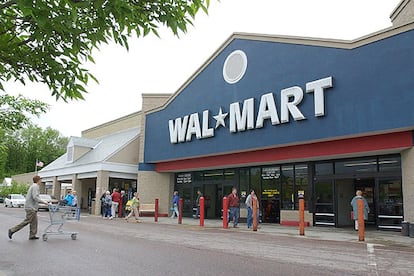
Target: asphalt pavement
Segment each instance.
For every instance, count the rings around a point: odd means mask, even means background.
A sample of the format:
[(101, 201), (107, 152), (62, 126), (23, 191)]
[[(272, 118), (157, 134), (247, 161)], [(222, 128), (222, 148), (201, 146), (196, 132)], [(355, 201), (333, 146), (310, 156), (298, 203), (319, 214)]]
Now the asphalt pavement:
[[(257, 234), (295, 237), (307, 239), (333, 241), (356, 242), (361, 242), (359, 239), (358, 232), (350, 228), (314, 227), (313, 226), (305, 227), (305, 232), (303, 236), (299, 235), (299, 228), (294, 226), (283, 226), (279, 224), (263, 224), (258, 225)], [(405, 236), (401, 235), (401, 232), (393, 231), (387, 231), (367, 228), (364, 237), (365, 238), (363, 242), (381, 245), (395, 246), (412, 247), (414, 250), (414, 237)], [(223, 229), (223, 224), (221, 220), (214, 220), (208, 219), (204, 220), (204, 226), (200, 226), (200, 222), (199, 219), (187, 218), (182, 218), (182, 226), (187, 226), (203, 228), (212, 228)], [(159, 217), (157, 222), (154, 221), (154, 217), (140, 217), (140, 221), (147, 223), (153, 223), (173, 225), (179, 226), (177, 218), (163, 217)], [(239, 223), (239, 228), (233, 228), (231, 222), (227, 230), (232, 231), (253, 231), (252, 229), (248, 229), (246, 223)]]

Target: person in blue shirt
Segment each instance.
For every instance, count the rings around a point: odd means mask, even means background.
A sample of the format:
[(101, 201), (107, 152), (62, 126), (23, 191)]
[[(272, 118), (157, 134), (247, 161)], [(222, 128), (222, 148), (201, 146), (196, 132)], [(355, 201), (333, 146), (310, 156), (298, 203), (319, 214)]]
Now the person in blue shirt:
[(66, 196), (65, 198), (67, 207), (68, 206), (72, 206), (74, 196), (73, 196), (71, 191), (68, 191)]
[(179, 201), (178, 191), (174, 191), (172, 203), (172, 214), (171, 218), (178, 217), (179, 215), (178, 205)]

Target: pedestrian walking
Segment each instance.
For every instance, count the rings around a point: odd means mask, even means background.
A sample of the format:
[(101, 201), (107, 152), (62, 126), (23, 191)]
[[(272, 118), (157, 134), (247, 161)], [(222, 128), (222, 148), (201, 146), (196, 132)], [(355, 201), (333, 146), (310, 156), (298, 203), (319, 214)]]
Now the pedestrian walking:
[(239, 198), (237, 194), (237, 188), (233, 187), (232, 192), (228, 197), (228, 202), (229, 206), (230, 214), (228, 222), (232, 221), (233, 219), (233, 224), (234, 228), (238, 228), (239, 214), (240, 209), (239, 208)]
[(40, 238), (36, 236), (38, 228), (38, 221), (37, 212), (39, 207), (39, 203), (50, 204), (46, 201), (43, 201), (40, 197), (39, 186), (41, 183), (41, 178), (37, 175), (33, 177), (33, 183), (30, 187), (28, 191), (26, 196), (25, 207), (26, 216), (24, 220), (19, 224), (13, 227), (8, 230), (8, 235), (9, 239), (12, 239), (13, 234), (17, 232), (30, 223), (29, 236), (29, 240), (35, 240)]
[(113, 191), (112, 195), (111, 193), (112, 200), (112, 204), (111, 215), (110, 219), (112, 219), (116, 217), (116, 213), (118, 212), (118, 208), (121, 200), (121, 196), (119, 192), (118, 192), (116, 188), (114, 188)]
[(178, 191), (174, 191), (172, 202), (172, 214), (171, 218), (178, 217), (179, 215), (178, 204), (179, 200)]
[(140, 222), (139, 219), (139, 195), (136, 191), (134, 194), (134, 197), (132, 198), (130, 208), (131, 206), (131, 211), (125, 219), (128, 223), (128, 219), (133, 215), (135, 216), (135, 220), (138, 224)]
[(370, 210), (369, 207), (367, 200), (362, 195), (362, 191), (357, 189), (356, 194), (351, 201), (351, 205), (353, 210), (353, 216), (354, 220), (355, 230), (357, 230), (359, 229), (358, 220), (358, 200), (361, 199), (363, 200), (364, 210), (364, 220), (367, 220), (368, 218), (368, 214)]

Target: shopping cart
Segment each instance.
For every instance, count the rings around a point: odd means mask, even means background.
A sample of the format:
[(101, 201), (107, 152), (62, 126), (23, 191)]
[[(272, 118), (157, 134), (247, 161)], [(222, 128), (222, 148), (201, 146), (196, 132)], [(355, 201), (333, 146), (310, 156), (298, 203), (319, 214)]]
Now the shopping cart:
[(71, 235), (72, 240), (76, 240), (78, 232), (68, 232), (63, 230), (62, 228), (66, 220), (78, 220), (79, 222), (80, 216), (80, 208), (68, 206), (55, 205), (49, 204), (48, 207), (49, 208), (50, 224), (44, 231), (42, 237), (43, 241), (47, 241), (49, 235)]

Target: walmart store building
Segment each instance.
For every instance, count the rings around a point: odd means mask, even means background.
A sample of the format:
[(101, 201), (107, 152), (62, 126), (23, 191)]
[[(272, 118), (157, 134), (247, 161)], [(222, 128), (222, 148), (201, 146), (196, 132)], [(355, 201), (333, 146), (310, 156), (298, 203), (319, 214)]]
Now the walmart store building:
[(371, 209), (367, 223), (381, 229), (401, 229), (401, 220), (414, 221), (414, 23), (410, 23), (414, 2), (402, 1), (392, 15), (393, 27), (352, 41), (344, 41), (293, 37), (235, 34), (173, 95), (161, 107), (145, 110), (145, 126), (138, 175), (138, 189), (141, 194), (160, 196), (164, 205), (168, 206), (172, 191), (177, 189), (184, 200), (184, 215), (191, 217), (197, 190), (202, 190), (206, 200), (207, 218), (221, 218), (222, 196), (229, 194), (233, 185), (239, 189), (242, 204), (249, 189), (255, 189), (260, 201), (263, 222), (289, 224), (298, 220), (298, 192), (304, 191), (306, 202), (306, 219), (310, 224), (343, 227), (352, 225), (350, 214), (350, 202), (357, 189), (362, 189)]

